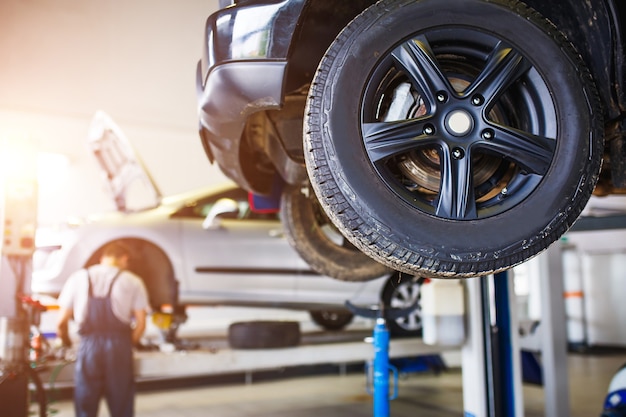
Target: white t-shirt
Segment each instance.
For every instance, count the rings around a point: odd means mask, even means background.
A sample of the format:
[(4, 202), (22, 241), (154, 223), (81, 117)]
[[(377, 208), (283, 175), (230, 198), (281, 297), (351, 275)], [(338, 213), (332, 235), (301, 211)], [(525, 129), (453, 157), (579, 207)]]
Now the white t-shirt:
[[(129, 271), (122, 271), (117, 278), (112, 288), (111, 301), (113, 313), (120, 321), (131, 324), (134, 310), (150, 310), (147, 291), (143, 282), (138, 276)], [(58, 305), (63, 308), (73, 310), (74, 321), (80, 324), (85, 319), (88, 294), (88, 282), (87, 271), (83, 269), (75, 272), (68, 278), (58, 299)], [(117, 267), (99, 264), (88, 267), (92, 285), (92, 293), (94, 297), (105, 297), (112, 281), (118, 271)]]

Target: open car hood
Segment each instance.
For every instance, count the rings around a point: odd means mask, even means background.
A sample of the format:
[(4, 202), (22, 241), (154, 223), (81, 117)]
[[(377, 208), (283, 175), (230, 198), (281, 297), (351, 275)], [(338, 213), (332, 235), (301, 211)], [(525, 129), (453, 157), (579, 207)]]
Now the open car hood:
[(88, 133), (87, 142), (101, 169), (103, 179), (107, 188), (113, 199), (118, 211), (126, 212), (130, 210), (129, 197), (131, 186), (140, 185), (142, 191), (153, 203), (147, 204), (154, 207), (161, 203), (162, 195), (155, 182), (129, 141), (121, 130), (105, 112), (97, 111), (93, 118)]

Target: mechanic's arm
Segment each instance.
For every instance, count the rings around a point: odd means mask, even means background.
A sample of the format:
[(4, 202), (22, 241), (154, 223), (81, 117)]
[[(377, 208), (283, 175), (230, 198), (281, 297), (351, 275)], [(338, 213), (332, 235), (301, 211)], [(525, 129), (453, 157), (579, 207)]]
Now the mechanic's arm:
[(132, 331), (132, 341), (133, 345), (138, 345), (140, 341), (146, 327), (146, 320), (147, 312), (143, 309), (139, 310), (133, 310), (134, 318), (134, 325)]
[(72, 316), (72, 311), (73, 310), (61, 307), (59, 309), (59, 316), (57, 320), (57, 337), (60, 338), (64, 347), (72, 347), (72, 342), (69, 336), (68, 324)]

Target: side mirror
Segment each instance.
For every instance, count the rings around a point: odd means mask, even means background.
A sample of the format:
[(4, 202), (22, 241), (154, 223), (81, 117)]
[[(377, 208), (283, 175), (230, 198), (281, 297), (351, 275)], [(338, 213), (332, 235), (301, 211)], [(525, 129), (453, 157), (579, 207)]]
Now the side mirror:
[(204, 221), (203, 222), (203, 229), (207, 230), (210, 229), (215, 229), (219, 228), (221, 223), (219, 219), (223, 216), (228, 214), (232, 214), (237, 215), (239, 212), (239, 207), (236, 201), (232, 199), (226, 198), (222, 198), (217, 201), (211, 208)]

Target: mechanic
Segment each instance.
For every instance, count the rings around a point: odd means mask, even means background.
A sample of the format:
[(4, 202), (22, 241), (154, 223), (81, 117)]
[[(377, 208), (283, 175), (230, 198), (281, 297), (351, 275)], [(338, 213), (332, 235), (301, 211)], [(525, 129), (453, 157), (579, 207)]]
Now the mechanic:
[(60, 313), (57, 325), (57, 335), (61, 340), (64, 347), (71, 347), (72, 343), (67, 326), (72, 317), (78, 325), (79, 340), (75, 368), (74, 408), (76, 417), (97, 417), (101, 397), (105, 398), (110, 415), (118, 417), (130, 417), (134, 415), (135, 383), (133, 369), (133, 346), (138, 345), (146, 325), (146, 318), (149, 308), (147, 292), (142, 280), (134, 274), (125, 270), (128, 266), (131, 254), (131, 249), (122, 243), (114, 242), (105, 246), (99, 264), (74, 272), (64, 286), (58, 300)]

